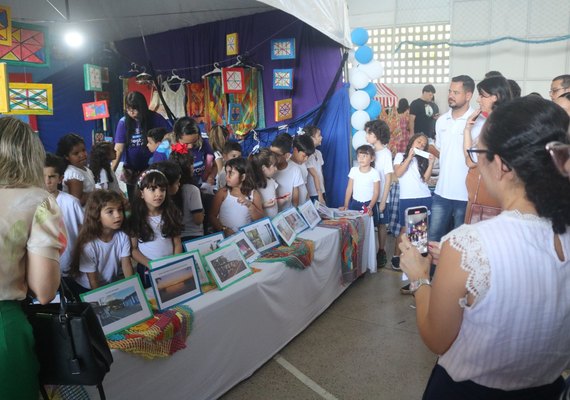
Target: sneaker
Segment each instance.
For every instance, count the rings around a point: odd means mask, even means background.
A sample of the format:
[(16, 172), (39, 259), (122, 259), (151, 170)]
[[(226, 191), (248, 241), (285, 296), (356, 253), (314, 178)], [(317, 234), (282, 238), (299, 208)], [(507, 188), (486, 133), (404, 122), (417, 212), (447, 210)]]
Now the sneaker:
[(397, 256), (393, 256), (391, 259), (391, 266), (392, 270), (397, 271), (401, 271), (400, 264), (400, 258)]
[(378, 269), (383, 268), (386, 266), (387, 262), (387, 255), (385, 251), (386, 250), (379, 250), (377, 254), (377, 267)]
[(410, 289), (410, 284), (408, 284), (400, 288), (400, 293), (404, 295), (408, 295), (412, 294), (412, 291)]

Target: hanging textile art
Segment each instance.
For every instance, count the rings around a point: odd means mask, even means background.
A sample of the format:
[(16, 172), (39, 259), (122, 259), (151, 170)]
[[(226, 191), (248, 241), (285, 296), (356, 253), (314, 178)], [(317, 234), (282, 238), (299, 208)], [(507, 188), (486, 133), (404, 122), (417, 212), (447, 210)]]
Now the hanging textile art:
[(36, 25), (21, 24), (13, 22), (11, 32), (11, 45), (0, 45), (0, 61), (13, 65), (24, 66), (36, 66), (49, 67), (49, 54), (47, 40), (47, 29)]
[(53, 115), (53, 88), (51, 84), (16, 83), (9, 83), (9, 94), (10, 112), (6, 113), (7, 114), (42, 115)]
[(226, 97), (222, 92), (222, 80), (221, 75), (215, 74), (206, 77), (204, 81), (205, 83), (205, 103), (206, 101), (205, 115), (206, 129), (209, 130), (212, 125), (226, 125), (226, 120), (227, 106)]
[(86, 91), (102, 91), (102, 67), (90, 64), (84, 64), (84, 85)]
[(193, 118), (198, 122), (202, 122), (204, 117), (205, 102), (204, 85), (203, 83), (186, 83), (187, 102), (186, 107), (187, 115)]
[(273, 89), (285, 89), (289, 90), (293, 89), (293, 69), (274, 69), (273, 72)]
[(244, 68), (222, 68), (222, 73), (223, 91), (225, 94), (234, 93), (245, 93), (244, 74)]
[(234, 123), (228, 120), (233, 132), (241, 131), (244, 134), (257, 127), (258, 119), (258, 80), (260, 80), (260, 75), (258, 70), (254, 68), (248, 68), (243, 70), (244, 77), (243, 80), (244, 92), (240, 94), (228, 94), (228, 102), (231, 103), (240, 105), (242, 109), (240, 120)]
[(275, 121), (282, 121), (293, 118), (292, 99), (288, 98), (289, 99), (284, 99), (275, 101)]
[(11, 36), (12, 28), (11, 15), (11, 11), (10, 7), (1, 5), (0, 8), (0, 45), (7, 46), (12, 46), (12, 34)]
[(228, 56), (237, 55), (239, 51), (238, 37), (238, 33), (233, 33), (231, 34), (227, 34), (226, 37), (226, 53)]
[(289, 38), (287, 39), (273, 39), (271, 42), (271, 60), (288, 59), (295, 59), (295, 38)]
[(243, 114), (243, 108), (241, 104), (233, 103), (229, 103), (228, 122), (230, 124), (238, 124), (241, 122)]

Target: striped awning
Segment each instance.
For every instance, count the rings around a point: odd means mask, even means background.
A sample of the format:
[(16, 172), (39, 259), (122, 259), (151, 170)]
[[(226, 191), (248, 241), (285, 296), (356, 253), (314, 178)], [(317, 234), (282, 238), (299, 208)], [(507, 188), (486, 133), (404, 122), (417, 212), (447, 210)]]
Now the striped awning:
[(374, 99), (379, 101), (382, 105), (383, 109), (387, 108), (391, 108), (396, 106), (398, 102), (398, 97), (389, 87), (382, 83), (376, 83), (375, 85), (377, 89), (376, 96), (375, 94)]

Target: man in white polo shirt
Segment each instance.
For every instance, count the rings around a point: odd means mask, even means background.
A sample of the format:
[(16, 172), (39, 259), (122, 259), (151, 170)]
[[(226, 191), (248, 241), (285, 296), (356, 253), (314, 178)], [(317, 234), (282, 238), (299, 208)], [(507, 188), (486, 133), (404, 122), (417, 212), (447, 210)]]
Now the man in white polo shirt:
[[(430, 241), (440, 241), (441, 237), (464, 222), (468, 198), (468, 194), (465, 181), (468, 171), (463, 152), (463, 134), (467, 120), (474, 111), (469, 104), (474, 92), (475, 84), (471, 76), (461, 75), (452, 78), (448, 95), (449, 111), (438, 118), (436, 125), (436, 134), (434, 154), (439, 157), (440, 172), (432, 202), (431, 217), (428, 235)], [(480, 132), (482, 124), (479, 118), (472, 129), (472, 136), (474, 143)]]

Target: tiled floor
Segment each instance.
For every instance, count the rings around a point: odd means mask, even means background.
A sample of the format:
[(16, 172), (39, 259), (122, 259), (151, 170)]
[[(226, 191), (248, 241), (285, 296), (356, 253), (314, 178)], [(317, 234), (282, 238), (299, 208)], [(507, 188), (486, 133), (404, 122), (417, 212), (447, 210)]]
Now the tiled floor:
[[(415, 310), (410, 307), (414, 298), (399, 294), (400, 278), (401, 274), (390, 270), (389, 266), (375, 274), (367, 274), (357, 281), (302, 333), (277, 354), (300, 372), (300, 380), (274, 359), (270, 360), (251, 377), (238, 385), (223, 396), (223, 400), (258, 399), (399, 399), (420, 399), (436, 357), (421, 343), (415, 323)], [(305, 377), (314, 382), (313, 389), (303, 382)]]

